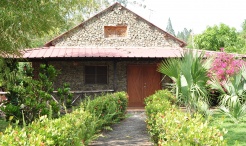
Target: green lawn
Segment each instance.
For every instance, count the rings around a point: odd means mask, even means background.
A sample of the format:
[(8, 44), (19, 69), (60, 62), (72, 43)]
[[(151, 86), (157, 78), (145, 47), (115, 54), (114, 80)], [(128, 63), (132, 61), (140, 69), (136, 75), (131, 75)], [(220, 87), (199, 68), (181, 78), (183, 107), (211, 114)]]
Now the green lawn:
[(6, 127), (8, 126), (8, 121), (7, 123), (4, 119), (0, 118), (0, 132), (4, 132)]
[(212, 124), (221, 127), (219, 128), (224, 128), (228, 131), (226, 135), (224, 137), (227, 141), (228, 146), (232, 146), (236, 145), (241, 146), (246, 146), (246, 120), (243, 121), (237, 124), (233, 123), (232, 120), (224, 115), (217, 113), (215, 113), (213, 117), (215, 118), (215, 121), (212, 122)]

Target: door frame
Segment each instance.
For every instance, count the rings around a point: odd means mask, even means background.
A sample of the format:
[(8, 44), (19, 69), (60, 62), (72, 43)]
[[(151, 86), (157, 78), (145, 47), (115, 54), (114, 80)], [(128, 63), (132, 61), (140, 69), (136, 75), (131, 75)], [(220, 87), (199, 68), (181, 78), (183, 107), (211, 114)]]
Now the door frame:
[[(148, 64), (145, 63), (141, 64), (128, 64), (127, 66), (127, 70), (126, 68), (127, 72), (127, 93), (129, 93), (129, 77), (128, 70), (129, 66), (137, 66), (135, 67), (139, 66), (143, 67), (150, 66), (156, 66), (156, 69), (158, 67), (158, 63), (152, 63)], [(160, 78), (159, 76), (160, 81), (159, 79), (160, 82), (157, 84), (159, 85), (157, 89), (155, 90), (159, 90), (162, 89), (161, 79), (162, 77), (161, 73), (159, 73)], [(129, 104), (128, 102), (128, 106), (131, 107), (138, 107), (140, 106), (129, 106)], [(130, 98), (131, 95), (127, 95), (129, 96), (129, 101), (131, 97)], [(138, 88), (141, 90), (144, 90), (140, 88), (142, 87), (140, 87)], [(146, 98), (147, 97), (142, 97), (142, 99)], [(145, 96), (143, 92), (142, 95), (143, 96)], [(142, 105), (141, 107), (143, 107)]]

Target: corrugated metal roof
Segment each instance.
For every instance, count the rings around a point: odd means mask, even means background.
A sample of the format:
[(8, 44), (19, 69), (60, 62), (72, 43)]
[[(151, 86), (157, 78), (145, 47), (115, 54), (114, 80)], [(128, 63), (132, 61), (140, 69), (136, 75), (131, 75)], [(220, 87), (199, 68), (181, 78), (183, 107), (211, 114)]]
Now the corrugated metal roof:
[[(180, 48), (162, 47), (56, 47), (50, 46), (52, 47), (46, 47), (30, 49), (24, 51), (23, 54), (23, 58), (29, 59), (54, 58), (169, 58), (182, 57), (183, 53), (189, 49)], [(205, 52), (205, 56), (207, 54), (214, 54), (223, 53), (221, 52), (212, 51), (204, 50), (199, 50), (195, 49), (192, 51), (202, 53), (200, 52)], [(246, 56), (242, 54), (234, 54), (232, 53), (233, 56), (246, 58)]]
[(181, 57), (183, 50), (182, 48), (160, 47), (133, 47), (129, 48), (113, 47), (43, 47), (41, 48), (37, 48), (26, 50), (23, 54), (23, 58), (81, 58), (85, 57), (98, 58), (162, 58), (177, 57)]

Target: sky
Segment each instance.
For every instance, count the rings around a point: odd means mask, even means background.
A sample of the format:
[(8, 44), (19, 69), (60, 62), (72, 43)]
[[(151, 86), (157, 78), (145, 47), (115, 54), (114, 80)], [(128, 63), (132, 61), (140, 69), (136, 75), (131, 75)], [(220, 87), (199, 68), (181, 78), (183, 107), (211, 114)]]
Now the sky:
[[(148, 20), (159, 27), (165, 30), (167, 25), (168, 20), (170, 17), (172, 24), (173, 28), (175, 32), (181, 31), (185, 28), (192, 29), (194, 34), (202, 33), (208, 26), (220, 25), (219, 24), (223, 23), (230, 26), (236, 28), (238, 32), (241, 30), (241, 26), (243, 22), (246, 18), (246, 0), (136, 0), (137, 2), (133, 4), (134, 0), (128, 0), (131, 2), (127, 6), (129, 9)], [(147, 6), (144, 8), (140, 4)]]

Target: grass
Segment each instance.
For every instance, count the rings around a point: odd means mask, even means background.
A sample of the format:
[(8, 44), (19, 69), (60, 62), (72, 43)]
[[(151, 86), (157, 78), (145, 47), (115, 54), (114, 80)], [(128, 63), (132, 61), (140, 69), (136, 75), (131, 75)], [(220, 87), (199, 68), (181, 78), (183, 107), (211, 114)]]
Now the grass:
[(228, 131), (224, 136), (225, 140), (226, 139), (228, 146), (246, 146), (246, 140), (245, 142), (246, 136), (246, 121), (245, 119), (241, 121), (241, 122), (237, 124), (233, 122), (230, 118), (220, 113), (216, 112), (215, 112), (214, 116), (213, 114), (214, 119), (212, 123), (213, 125), (218, 126), (219, 126), (219, 128), (223, 129), (223, 128), (227, 130)]
[(4, 132), (9, 123), (5, 121), (5, 120), (0, 117), (0, 132)]

